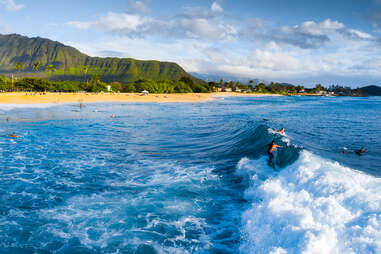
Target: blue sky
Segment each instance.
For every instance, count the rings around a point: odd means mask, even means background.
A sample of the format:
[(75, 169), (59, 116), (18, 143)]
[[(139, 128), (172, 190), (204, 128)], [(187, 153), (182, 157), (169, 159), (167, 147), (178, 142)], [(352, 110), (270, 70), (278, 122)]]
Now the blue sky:
[(29, 36), (39, 36), (56, 40), (75, 47), (83, 52), (93, 56), (115, 56), (178, 62), (186, 71), (207, 74), (233, 76), (287, 82), (309, 86), (318, 83), (326, 85), (339, 84), (355, 87), (371, 84), (381, 85), (381, 0), (328, 0), (313, 1), (291, 0), (258, 1), (220, 0), (196, 0), (192, 1), (172, 0), (75, 0), (56, 1), (38, 0), (31, 1), (21, 0), (0, 0), (0, 34), (17, 33)]

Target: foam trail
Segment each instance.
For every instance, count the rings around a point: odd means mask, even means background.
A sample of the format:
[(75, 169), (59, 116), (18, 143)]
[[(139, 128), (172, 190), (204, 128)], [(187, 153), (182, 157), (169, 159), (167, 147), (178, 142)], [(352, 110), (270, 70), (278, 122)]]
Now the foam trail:
[(278, 173), (273, 172), (267, 165), (264, 157), (257, 160), (242, 159), (238, 165), (237, 171), (249, 181), (249, 187), (245, 194), (247, 199), (253, 202), (251, 207), (243, 213), (242, 218), (244, 240), (239, 248), (242, 253), (309, 253), (381, 253), (381, 179), (370, 176), (340, 165), (339, 163), (326, 160), (304, 150), (298, 160)]

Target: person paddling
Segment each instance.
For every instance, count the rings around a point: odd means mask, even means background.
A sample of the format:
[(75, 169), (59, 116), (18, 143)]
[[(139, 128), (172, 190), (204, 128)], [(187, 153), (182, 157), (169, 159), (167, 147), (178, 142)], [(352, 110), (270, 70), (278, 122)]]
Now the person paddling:
[(275, 143), (274, 139), (271, 144), (268, 145), (269, 149), (268, 148), (269, 159), (271, 162), (274, 156), (274, 154), (273, 153), (276, 148), (283, 148), (283, 146), (280, 146), (276, 144)]
[(282, 128), (276, 132), (282, 135), (286, 134), (285, 133), (285, 129), (283, 128)]
[(362, 149), (356, 150), (355, 149), (355, 153), (360, 156), (365, 152), (366, 152), (366, 148), (364, 147), (360, 148)]
[(17, 138), (19, 137), (15, 134), (17, 133), (13, 133), (9, 136), (12, 138)]

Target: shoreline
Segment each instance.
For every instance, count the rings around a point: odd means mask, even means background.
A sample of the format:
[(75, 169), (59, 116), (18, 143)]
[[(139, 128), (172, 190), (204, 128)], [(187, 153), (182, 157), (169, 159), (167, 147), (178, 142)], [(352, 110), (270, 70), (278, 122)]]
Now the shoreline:
[(173, 94), (150, 94), (142, 96), (140, 93), (105, 93), (101, 94), (89, 93), (51, 93), (49, 92), (44, 94), (39, 93), (11, 92), (9, 93), (0, 93), (0, 104), (50, 104), (73, 103), (85, 103), (108, 102), (129, 102), (133, 103), (138, 102), (146, 102), (171, 103), (175, 102), (190, 103), (210, 101), (218, 98), (219, 97), (252, 97), (275, 96), (280, 96), (282, 95), (262, 94), (249, 94), (230, 92), (206, 93), (195, 93)]

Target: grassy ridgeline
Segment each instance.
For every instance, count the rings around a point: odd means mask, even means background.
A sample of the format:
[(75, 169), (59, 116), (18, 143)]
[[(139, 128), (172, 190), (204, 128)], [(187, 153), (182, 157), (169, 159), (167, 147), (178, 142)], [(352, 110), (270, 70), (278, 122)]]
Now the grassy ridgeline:
[(107, 87), (111, 85), (111, 90), (115, 92), (142, 92), (144, 89), (152, 93), (190, 93), (194, 92), (201, 93), (206, 93), (211, 91), (211, 88), (203, 84), (196, 84), (190, 79), (186, 77), (179, 80), (166, 80), (162, 81), (144, 80), (139, 80), (132, 83), (125, 83), (125, 84), (118, 82), (106, 83), (101, 81), (97, 75), (94, 75), (88, 82), (74, 81), (52, 81), (40, 78), (24, 78), (13, 81), (11, 79), (0, 76), (0, 91), (51, 91), (74, 92), (82, 91), (93, 92), (98, 92), (107, 91)]
[[(55, 41), (39, 37), (31, 38), (15, 34), (5, 35), (0, 35), (0, 73), (7, 75), (16, 74), (20, 77), (36, 77), (45, 78), (51, 80), (66, 80), (85, 81), (88, 76), (99, 75), (102, 81), (108, 82), (112, 82), (116, 81), (124, 83), (134, 82), (141, 79), (154, 80), (158, 81), (163, 80), (178, 80), (183, 77), (189, 77), (195, 82), (200, 83), (204, 82), (196, 78), (186, 72), (182, 67), (175, 63), (150, 60), (140, 60), (129, 58), (105, 57), (107, 58), (95, 57), (91, 57), (81, 52), (74, 48)], [(46, 71), (49, 65), (54, 66), (54, 71)], [(85, 75), (84, 71), (84, 66), (88, 67)], [(39, 63), (38, 69), (33, 66), (37, 63)], [(16, 64), (21, 67), (15, 70)]]

